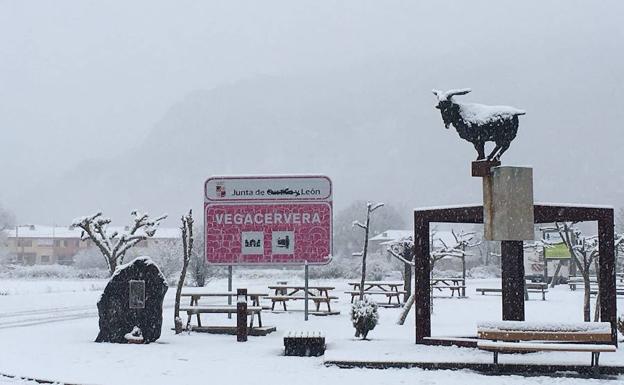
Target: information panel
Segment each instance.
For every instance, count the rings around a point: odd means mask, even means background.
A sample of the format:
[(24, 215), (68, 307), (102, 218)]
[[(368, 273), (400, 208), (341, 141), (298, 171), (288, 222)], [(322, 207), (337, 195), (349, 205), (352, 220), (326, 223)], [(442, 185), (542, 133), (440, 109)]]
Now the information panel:
[(332, 188), (330, 179), (324, 176), (293, 175), (289, 176), (210, 177), (205, 184), (205, 253), (207, 262), (213, 264), (231, 265), (260, 264), (266, 265), (277, 264), (324, 264), (330, 262), (332, 251)]

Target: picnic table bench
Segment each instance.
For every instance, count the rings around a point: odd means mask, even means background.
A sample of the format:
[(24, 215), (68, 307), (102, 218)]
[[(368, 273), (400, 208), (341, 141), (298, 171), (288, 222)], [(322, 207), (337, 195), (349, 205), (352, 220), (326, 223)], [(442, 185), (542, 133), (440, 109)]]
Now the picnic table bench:
[[(568, 278), (568, 283), (569, 287), (572, 291), (576, 290), (577, 286), (584, 286), (584, 277), (573, 276)], [(624, 273), (616, 273), (616, 286), (624, 286)], [(589, 276), (590, 285), (597, 286), (597, 280), (596, 276)]]
[[(624, 285), (617, 285), (616, 288), (616, 294), (617, 296), (621, 296), (624, 295)], [(597, 295), (599, 290), (600, 289), (596, 286), (591, 286), (590, 289), (590, 295)]]
[(430, 279), (431, 285), (431, 289), (441, 291), (446, 290), (450, 290), (451, 294), (451, 297), (453, 297), (456, 291), (458, 297), (465, 297), (465, 290), (466, 288), (465, 279), (461, 278), (443, 277), (435, 277)]
[[(237, 306), (229, 304), (227, 305), (199, 305), (199, 300), (203, 297), (225, 297), (229, 298), (236, 297), (237, 293), (232, 291), (216, 292), (211, 292), (204, 288), (184, 288), (180, 297), (190, 297), (190, 304), (187, 306), (181, 305), (179, 310), (187, 313), (188, 317), (187, 324), (187, 328), (190, 327), (192, 316), (196, 314), (197, 320), (197, 326), (201, 328), (202, 326), (200, 314), (233, 314), (237, 312)], [(247, 309), (247, 315), (251, 316), (249, 328), (253, 328), (254, 316), (257, 315), (258, 319), (258, 326), (262, 328), (260, 298), (269, 295), (265, 293), (248, 293), (247, 296), (251, 301), (251, 305)]]
[[(406, 291), (400, 290), (404, 284), (403, 282), (385, 281), (364, 281), (364, 295), (383, 295), (387, 297), (388, 303), (383, 306), (401, 306), (400, 296), (406, 294)], [(344, 292), (351, 295), (351, 303), (353, 303), (355, 299), (360, 293), (361, 282), (348, 282), (348, 285), (352, 286), (352, 289)], [(392, 298), (396, 298), (397, 304), (392, 304)]]
[(480, 349), (493, 352), (493, 358), (494, 364), (498, 364), (498, 353), (513, 353), (547, 351), (586, 352), (591, 352), (591, 366), (598, 373), (600, 352), (616, 352), (616, 346), (612, 344), (611, 325), (607, 322), (565, 323), (545, 323), (518, 321), (501, 321), (499, 322), (485, 322), (478, 325), (477, 330), (479, 340), (476, 346)]
[[(542, 300), (545, 301), (547, 297), (545, 296), (548, 291), (548, 284), (539, 282), (527, 282), (525, 283), (528, 293), (542, 293)], [(502, 288), (476, 288), (475, 290), (483, 295), (486, 293), (502, 293)]]
[[(269, 290), (273, 290), (274, 294), (265, 296), (264, 298), (272, 301), (271, 310), (275, 310), (276, 303), (282, 303), (283, 310), (287, 312), (286, 302), (290, 301), (305, 300), (305, 290), (307, 288), (303, 285), (297, 285), (279, 284), (277, 285), (268, 286)], [(338, 299), (338, 297), (330, 295), (330, 291), (336, 288), (332, 286), (322, 286), (317, 285), (313, 286), (308, 285), (308, 301), (314, 301), (316, 311), (309, 312), (310, 314), (319, 315), (335, 315), (341, 312), (331, 310), (331, 301)], [(325, 304), (327, 310), (321, 310), (321, 304)]]

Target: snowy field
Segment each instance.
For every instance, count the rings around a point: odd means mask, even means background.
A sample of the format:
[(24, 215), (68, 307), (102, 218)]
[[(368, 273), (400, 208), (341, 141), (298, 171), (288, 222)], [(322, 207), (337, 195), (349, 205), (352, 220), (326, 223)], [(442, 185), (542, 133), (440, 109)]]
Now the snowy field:
[[(302, 312), (274, 313), (265, 310), (262, 315), (264, 325), (277, 326), (277, 331), (265, 337), (250, 337), (247, 343), (237, 343), (235, 336), (196, 334), (173, 335), (172, 326), (174, 289), (170, 288), (165, 301), (163, 332), (160, 341), (147, 345), (97, 344), (93, 342), (98, 331), (96, 302), (106, 282), (95, 280), (66, 281), (24, 280), (0, 280), (0, 290), (7, 295), (0, 295), (0, 373), (79, 384), (195, 384), (199, 382), (242, 384), (256, 382), (278, 384), (402, 384), (525, 384), (546, 383), (551, 384), (616, 383), (624, 380), (624, 375), (615, 381), (569, 378), (505, 376), (486, 376), (468, 371), (426, 371), (418, 369), (399, 369), (379, 370), (326, 367), (323, 360), (419, 361), (432, 362), (440, 361), (491, 362), (492, 354), (469, 348), (418, 346), (414, 344), (414, 314), (410, 314), (405, 326), (396, 325), (399, 309), (380, 308), (380, 324), (370, 334), (371, 341), (356, 340), (349, 319), (349, 296), (343, 293), (348, 288), (345, 280), (314, 281), (310, 284), (330, 284), (336, 287), (333, 294), (341, 297), (334, 307), (342, 313), (337, 316), (312, 316), (306, 323)], [(475, 287), (501, 287), (498, 279), (468, 280), (467, 299), (436, 298), (434, 302), (433, 335), (474, 336), (477, 322), (500, 319), (500, 295), (483, 296), (475, 292)], [(566, 286), (560, 286), (547, 293), (547, 301), (541, 301), (541, 294), (533, 293), (526, 305), (527, 321), (582, 321), (582, 291), (571, 292)], [(327, 350), (325, 356), (316, 358), (284, 357), (282, 337), (289, 330), (320, 330), (327, 334)], [(534, 363), (589, 364), (590, 353), (561, 353), (545, 352), (522, 355), (501, 355), (500, 363)], [(279, 277), (235, 279), (234, 286), (263, 291)], [(624, 350), (601, 355), (601, 365), (624, 365)], [(225, 315), (203, 315), (203, 323), (210, 325), (234, 325), (235, 319), (229, 320)], [(228, 286), (225, 280), (210, 282), (210, 289), (222, 291)], [(24, 384), (29, 382), (0, 376), (0, 384)], [(289, 304), (289, 309), (302, 310), (303, 304), (299, 301)], [(618, 308), (624, 308), (624, 301), (618, 298)], [(301, 282), (291, 277), (289, 283), (296, 284)]]

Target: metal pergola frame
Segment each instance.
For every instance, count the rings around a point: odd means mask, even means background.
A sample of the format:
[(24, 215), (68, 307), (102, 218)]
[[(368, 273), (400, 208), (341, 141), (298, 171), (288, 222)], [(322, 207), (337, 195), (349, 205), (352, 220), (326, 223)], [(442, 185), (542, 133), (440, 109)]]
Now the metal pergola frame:
[[(415, 209), (414, 215), (415, 308), (416, 320), (416, 344), (445, 345), (451, 344), (473, 346), (470, 342), (453, 343), (446, 339), (437, 339), (431, 338), (430, 248), (429, 239), (430, 224), (434, 222), (483, 224), (483, 205)], [(569, 221), (575, 222), (594, 221), (598, 222), (599, 252), (599, 284), (600, 316), (601, 322), (610, 322), (612, 330), (612, 343), (617, 346), (617, 316), (614, 236), (614, 211), (612, 207), (564, 205), (534, 204), (534, 224)], [(523, 241), (501, 241), (502, 297), (502, 320), (524, 320), (524, 288)]]

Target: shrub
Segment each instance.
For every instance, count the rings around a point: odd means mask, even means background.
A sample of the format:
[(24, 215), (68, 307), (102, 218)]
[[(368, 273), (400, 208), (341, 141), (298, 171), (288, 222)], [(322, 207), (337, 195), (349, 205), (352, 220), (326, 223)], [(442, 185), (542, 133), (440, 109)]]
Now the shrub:
[(620, 333), (624, 336), (624, 314), (623, 314), (618, 318), (617, 327)]
[(358, 299), (352, 304), (351, 311), (351, 320), (355, 330), (355, 337), (361, 337), (362, 339), (366, 339), (369, 332), (374, 329), (378, 322), (379, 317), (378, 312), (378, 307), (376, 303), (371, 301), (366, 295), (362, 301)]

